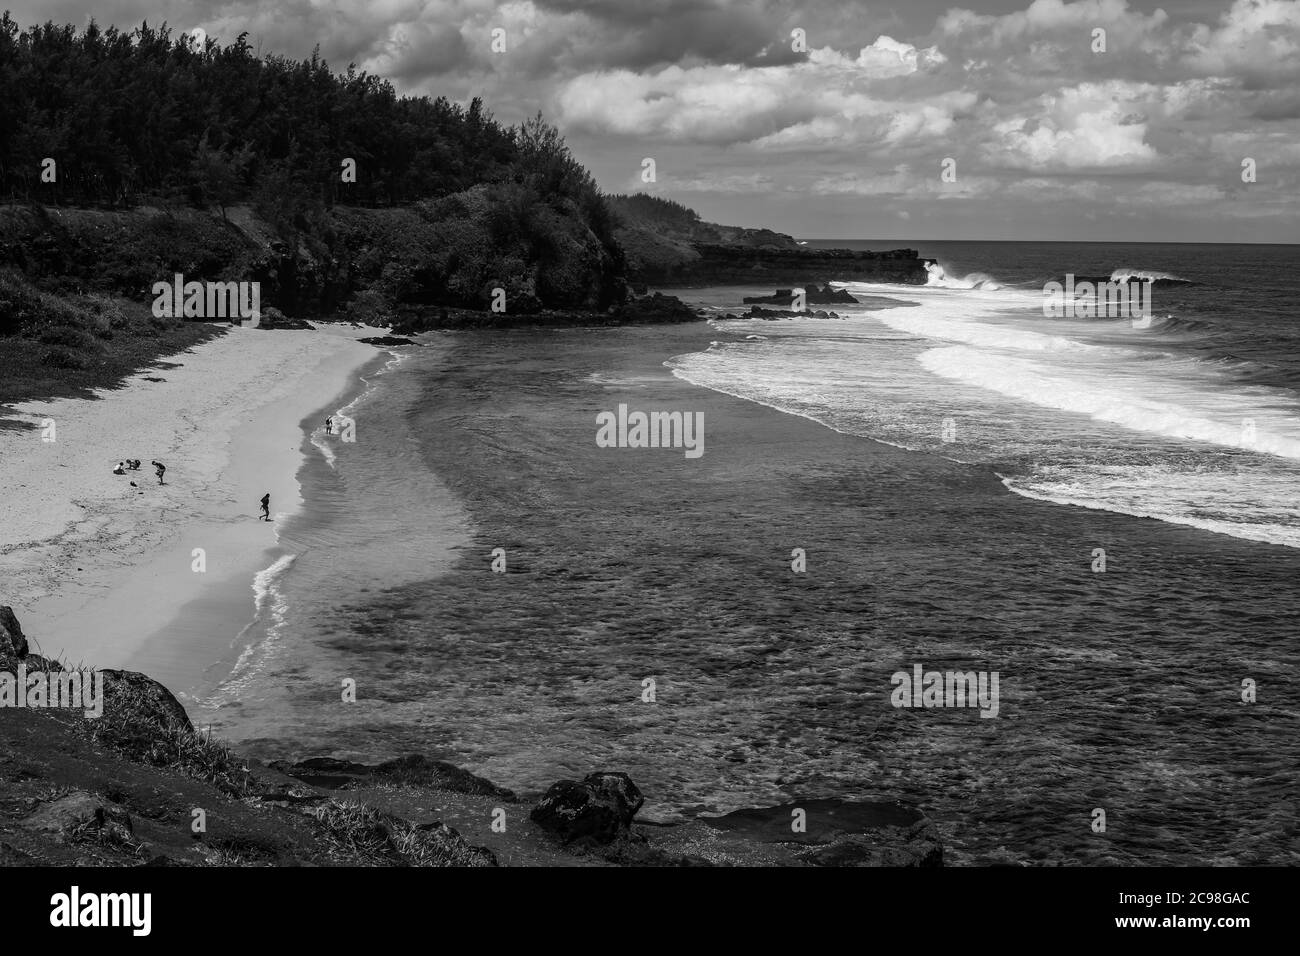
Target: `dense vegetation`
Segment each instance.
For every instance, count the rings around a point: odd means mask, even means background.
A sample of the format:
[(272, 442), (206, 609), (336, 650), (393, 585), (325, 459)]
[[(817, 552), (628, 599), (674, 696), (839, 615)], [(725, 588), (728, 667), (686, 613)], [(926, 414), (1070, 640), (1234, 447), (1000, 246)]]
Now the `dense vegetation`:
[[(439, 98), (398, 96), (387, 81), (350, 69), (338, 76), (316, 55), (305, 61), (255, 54), (243, 34), (227, 47), (144, 25), (128, 33), (91, 24), (84, 31), (48, 23), (21, 31), (7, 13), (0, 20), (0, 198), (48, 206), (95, 205), (112, 210), (151, 207), (173, 218), (187, 207), (234, 219), (236, 207), (248, 206), (272, 234), (257, 236), (245, 216), (234, 236), (204, 235), (221, 248), (196, 257), (143, 254), (134, 270), (117, 254), (115, 268), (83, 277), (88, 288), (132, 296), (181, 265), (195, 279), (231, 278), (250, 256), (227, 248), (248, 240), (274, 246), (280, 259), (302, 256), (307, 262), (272, 263), (259, 278), (272, 283), (272, 304), (288, 309), (332, 310), (359, 293), (373, 291), (390, 309), (410, 300), (482, 307), (500, 286), (522, 311), (545, 307), (606, 307), (622, 298), (622, 261), (604, 196), (555, 130), (539, 116), (512, 129), (499, 125), (476, 98), (466, 108)], [(409, 209), (424, 224), (437, 225), (447, 238), (408, 249), (394, 231), (335, 209)], [(15, 259), (41, 244), (58, 246), (63, 238), (55, 221), (50, 234), (10, 236), (8, 262), (30, 272), (28, 264)], [(351, 267), (358, 260), (373, 263), (400, 251), (405, 262), (387, 270)], [(55, 282), (62, 273), (48, 262), (33, 278)], [(344, 160), (355, 160), (355, 182), (346, 181)], [(53, 181), (45, 181), (46, 160), (53, 160)]]
[(7, 382), (0, 399), (35, 393), (44, 374), (59, 391), (111, 380), (139, 359), (210, 333), (156, 319), (149, 312), (152, 285), (182, 272), (187, 281), (259, 281), (262, 305), (294, 315), (342, 316), (382, 324), (404, 311), (433, 305), (485, 309), (502, 288), (508, 313), (530, 315), (543, 310), (607, 310), (627, 298), (624, 261), (606, 199), (555, 129), (538, 116), (511, 129), (498, 123), (476, 98), (466, 108), (439, 98), (398, 96), (388, 81), (350, 69), (337, 75), (316, 55), (304, 61), (255, 54), (244, 34), (226, 47), (144, 24), (132, 31), (46, 24), (23, 31), (6, 12), (0, 19), (0, 345), (7, 358)]
[[(243, 34), (224, 48), (209, 38), (201, 48), (190, 36), (144, 25), (128, 33), (91, 24), (83, 31), (50, 22), (21, 32), (7, 13), (0, 20), (0, 190), (6, 197), (44, 202), (127, 204), (161, 197), (227, 205), (286, 183), (323, 203), (398, 204), (456, 192), (482, 182), (505, 178), (522, 153), (513, 132), (495, 122), (477, 99), (465, 109), (442, 98), (398, 97), (389, 82), (353, 69), (336, 76), (317, 55), (300, 62), (273, 55), (257, 58)], [(57, 182), (41, 182), (42, 161), (49, 156), (57, 162)], [(349, 157), (357, 162), (356, 183), (344, 183), (341, 162)]]
[(700, 225), (700, 218), (697, 212), (677, 202), (645, 193), (612, 195), (607, 197), (607, 203), (621, 224), (635, 224), (658, 228), (662, 231), (689, 234)]

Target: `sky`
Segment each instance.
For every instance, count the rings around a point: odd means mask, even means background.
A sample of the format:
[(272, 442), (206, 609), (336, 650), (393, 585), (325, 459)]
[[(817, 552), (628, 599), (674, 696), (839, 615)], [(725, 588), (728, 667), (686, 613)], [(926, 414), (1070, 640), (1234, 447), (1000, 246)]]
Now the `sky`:
[[(646, 191), (683, 202), (711, 221), (774, 229), (804, 238), (1265, 242), (1300, 242), (1300, 0), (1031, 0), (510, 0), (96, 0), (6, 0), (21, 26), (46, 20), (124, 28), (166, 22), (180, 32), (197, 27), (224, 44), (246, 30), (255, 49), (303, 58), (316, 47), (337, 71), (350, 65), (389, 78), (400, 93), (482, 98), (499, 120), (512, 124), (541, 110), (608, 192)], [(653, 160), (654, 182), (646, 182), (646, 159)]]

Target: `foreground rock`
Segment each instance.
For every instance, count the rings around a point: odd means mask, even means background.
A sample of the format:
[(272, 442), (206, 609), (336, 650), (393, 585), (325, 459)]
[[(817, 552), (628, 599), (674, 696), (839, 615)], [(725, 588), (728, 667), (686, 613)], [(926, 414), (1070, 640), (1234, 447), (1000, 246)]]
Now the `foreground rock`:
[(28, 655), (28, 643), (20, 625), (10, 606), (0, 606), (0, 659), (10, 657), (21, 660)]
[(118, 670), (101, 670), (104, 677), (104, 717), (165, 727), (174, 727), (187, 732), (193, 732), (193, 726), (184, 708), (167, 688), (142, 673)]
[(591, 773), (581, 781), (562, 780), (552, 786), (532, 810), (529, 817), (540, 826), (560, 837), (564, 844), (594, 845), (605, 846), (629, 836), (633, 818), (644, 802), (644, 797), (627, 774), (614, 772)]
[(88, 792), (74, 791), (66, 795), (43, 805), (22, 821), (22, 826), (28, 829), (55, 834), (65, 839), (87, 831), (101, 831), (98, 835), (123, 842), (128, 842), (133, 830), (130, 816), (125, 810)]

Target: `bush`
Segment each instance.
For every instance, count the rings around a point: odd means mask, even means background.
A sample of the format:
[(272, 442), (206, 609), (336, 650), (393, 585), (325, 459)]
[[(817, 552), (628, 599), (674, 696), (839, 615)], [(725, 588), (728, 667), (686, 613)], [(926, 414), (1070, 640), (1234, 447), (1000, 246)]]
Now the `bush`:
[(98, 349), (98, 344), (91, 335), (83, 329), (64, 325), (44, 327), (39, 333), (37, 339), (41, 344), (62, 346), (75, 350), (85, 352), (92, 352)]
[(54, 368), (73, 370), (84, 370), (90, 366), (90, 360), (82, 354), (74, 352), (64, 347), (56, 347), (46, 351), (42, 356), (41, 363)]
[(36, 289), (18, 272), (9, 269), (0, 271), (0, 336), (17, 335), (31, 323), (40, 318), (42, 305), (40, 292)]
[(349, 320), (372, 326), (385, 327), (391, 325), (395, 317), (394, 312), (389, 302), (383, 294), (374, 290), (365, 290), (357, 294), (345, 307), (345, 314)]

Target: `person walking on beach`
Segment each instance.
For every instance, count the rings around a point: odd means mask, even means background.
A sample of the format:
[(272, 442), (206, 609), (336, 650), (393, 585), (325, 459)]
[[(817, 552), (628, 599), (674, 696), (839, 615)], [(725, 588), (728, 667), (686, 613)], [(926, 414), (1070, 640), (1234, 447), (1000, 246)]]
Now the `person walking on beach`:
[(262, 497), (261, 502), (262, 513), (259, 517), (259, 520), (265, 520), (269, 521), (269, 506), (270, 496), (268, 492)]
[(156, 473), (159, 485), (164, 485), (164, 475), (166, 468), (161, 462), (155, 460), (150, 462), (155, 468)]
[(332, 435), (332, 421), (333, 423), (332, 416), (325, 419), (325, 431), (327, 435)]

